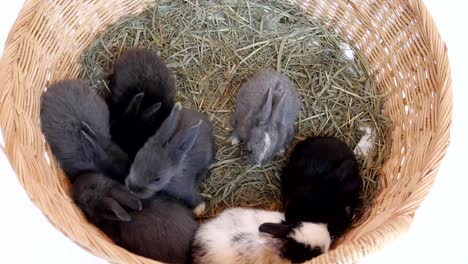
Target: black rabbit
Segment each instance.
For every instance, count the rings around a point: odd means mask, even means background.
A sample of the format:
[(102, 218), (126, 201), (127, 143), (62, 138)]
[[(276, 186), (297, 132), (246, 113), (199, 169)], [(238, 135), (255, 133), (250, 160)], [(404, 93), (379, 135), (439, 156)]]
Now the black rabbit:
[(172, 74), (163, 61), (157, 54), (149, 50), (141, 48), (134, 48), (126, 50), (115, 62), (110, 80), (111, 95), (109, 100), (111, 123), (111, 132), (113, 140), (123, 148), (132, 160), (149, 137), (153, 135), (165, 119), (170, 113), (173, 107), (175, 98), (175, 80)]
[(359, 203), (359, 198), (362, 182), (359, 172), (358, 164), (352, 150), (346, 144), (334, 137), (311, 137), (297, 144), (294, 149), (287, 165), (283, 170), (281, 177), (283, 201), (285, 210), (285, 217), (287, 222), (300, 222), (304, 221), (327, 224), (331, 237), (335, 238), (343, 233), (351, 223), (355, 210)]

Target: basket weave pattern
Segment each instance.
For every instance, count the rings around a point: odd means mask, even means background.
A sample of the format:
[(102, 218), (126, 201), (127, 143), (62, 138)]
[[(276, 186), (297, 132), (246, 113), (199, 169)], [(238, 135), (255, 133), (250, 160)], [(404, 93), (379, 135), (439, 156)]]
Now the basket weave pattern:
[[(378, 82), (379, 91), (388, 93), (384, 109), (385, 113), (392, 121), (387, 140), (392, 142), (381, 174), (382, 188), (373, 205), (366, 211), (363, 222), (349, 233), (337, 248), (315, 259), (309, 263), (353, 263), (380, 249), (408, 229), (415, 212), (429, 191), (448, 145), (452, 105), (451, 80), (446, 48), (431, 18), (421, 0), (289, 0), (307, 10), (311, 17), (321, 18), (336, 29), (364, 53)], [(33, 201), (54, 226), (91, 253), (115, 263), (159, 263), (132, 254), (116, 246), (96, 228), (88, 223), (70, 198), (68, 181), (54, 160), (40, 130), (39, 117), (40, 96), (47, 85), (58, 80), (77, 77), (79, 70), (79, 56), (98, 34), (121, 17), (140, 12), (154, 0), (27, 0), (22, 9), (9, 35), (4, 53), (0, 61), (0, 79), (3, 83), (0, 93), (0, 126), (4, 136), (5, 152), (21, 183)]]

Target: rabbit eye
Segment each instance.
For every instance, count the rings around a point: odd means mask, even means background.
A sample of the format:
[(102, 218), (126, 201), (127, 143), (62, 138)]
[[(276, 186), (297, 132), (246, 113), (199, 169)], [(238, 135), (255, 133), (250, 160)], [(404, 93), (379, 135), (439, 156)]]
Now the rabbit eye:
[(156, 183), (160, 181), (160, 178), (159, 177), (154, 179), (153, 178), (152, 183)]

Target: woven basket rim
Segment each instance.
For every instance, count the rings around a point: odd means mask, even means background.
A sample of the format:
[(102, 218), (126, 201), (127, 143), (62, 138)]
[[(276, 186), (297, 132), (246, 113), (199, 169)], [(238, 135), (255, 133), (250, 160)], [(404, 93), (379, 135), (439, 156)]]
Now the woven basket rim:
[[(26, 0), (8, 36), (3, 54), (0, 58), (0, 79), (5, 80), (5, 88), (0, 91), (0, 128), (3, 134), (5, 145), (3, 150), (12, 167), (31, 200), (42, 212), (54, 226), (78, 244), (94, 254), (100, 256), (113, 262), (125, 260), (137, 263), (146, 263), (147, 259), (125, 252), (117, 253), (115, 248), (109, 248), (103, 238), (92, 243), (83, 243), (84, 239), (89, 239), (88, 234), (80, 235), (73, 231), (74, 227), (64, 222), (59, 221), (57, 217), (59, 210), (50, 204), (51, 195), (56, 194), (65, 195), (62, 190), (54, 190), (50, 191), (41, 189), (42, 183), (27, 176), (29, 171), (42, 172), (46, 170), (35, 162), (38, 158), (36, 154), (28, 149), (30, 145), (41, 145), (40, 149), (46, 149), (42, 135), (37, 130), (38, 111), (37, 107), (33, 109), (28, 106), (28, 99), (33, 98), (37, 101), (37, 96), (24, 92), (35, 87), (25, 87), (21, 80), (29, 78), (25, 69), (35, 69), (25, 65), (24, 57), (38, 51), (26, 50), (35, 38), (25, 34), (41, 21), (32, 21), (37, 8), (47, 4), (37, 0)], [(447, 48), (441, 37), (433, 20), (422, 0), (396, 0), (388, 2), (405, 3), (405, 7), (414, 12), (419, 20), (419, 33), (429, 40), (428, 52), (437, 63), (438, 76), (437, 85), (437, 110), (432, 113), (438, 122), (434, 125), (432, 136), (426, 140), (434, 155), (420, 166), (422, 175), (419, 184), (412, 189), (414, 195), (402, 201), (401, 206), (393, 212), (393, 215), (361, 236), (315, 259), (310, 263), (352, 263), (356, 262), (365, 256), (379, 250), (409, 229), (415, 212), (430, 190), (435, 178), (442, 159), (445, 155), (449, 143), (452, 112), (452, 83)], [(148, 0), (141, 1), (137, 4), (130, 4), (131, 0), (115, 0), (124, 6), (126, 2), (131, 11), (125, 11), (127, 15), (137, 13), (152, 1)], [(47, 83), (47, 76), (32, 76), (39, 79), (38, 83), (43, 84)], [(354, 1), (339, 1), (338, 6), (350, 4), (355, 5)], [(310, 0), (288, 0), (298, 4), (308, 3)], [(85, 0), (79, 0), (75, 5), (84, 5)], [(61, 6), (58, 0), (51, 0), (56, 6)], [(53, 167), (53, 171), (61, 174), (57, 167)], [(26, 129), (34, 131), (30, 134), (24, 133)], [(76, 76), (78, 72), (71, 72), (69, 76)], [(61, 185), (67, 185), (66, 181), (62, 180)], [(73, 214), (80, 214), (76, 208)], [(86, 228), (78, 225), (77, 229)], [(374, 2), (379, 0), (363, 0)], [(41, 178), (45, 181), (50, 180)]]

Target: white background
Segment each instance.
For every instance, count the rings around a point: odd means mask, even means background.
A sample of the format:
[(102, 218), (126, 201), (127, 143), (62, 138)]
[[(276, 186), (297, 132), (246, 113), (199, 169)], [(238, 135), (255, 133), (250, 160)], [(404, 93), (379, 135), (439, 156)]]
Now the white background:
[[(454, 109), (450, 148), (441, 166), (438, 177), (432, 191), (417, 212), (412, 228), (409, 233), (382, 251), (365, 259), (362, 263), (370, 264), (381, 263), (468, 263), (468, 227), (468, 177), (466, 160), (468, 152), (467, 136), (468, 108), (468, 71), (467, 18), (468, 2), (455, 0), (426, 0), (425, 2), (431, 12), (448, 47), (453, 79)], [(50, 264), (61, 263), (75, 264), (92, 263), (105, 263), (104, 261), (89, 254), (51, 226), (41, 213), (30, 201), (13, 172), (4, 154), (0, 150), (0, 262), (5, 264), (16, 263), (46, 263)], [(7, 35), (22, 5), (22, 0), (5, 0), (0, 2), (0, 53), (2, 52)]]

